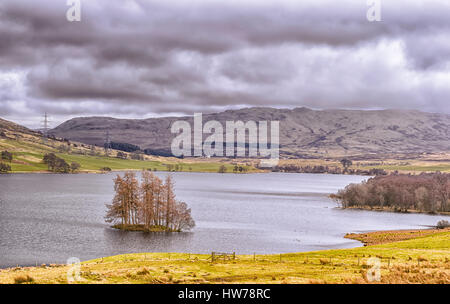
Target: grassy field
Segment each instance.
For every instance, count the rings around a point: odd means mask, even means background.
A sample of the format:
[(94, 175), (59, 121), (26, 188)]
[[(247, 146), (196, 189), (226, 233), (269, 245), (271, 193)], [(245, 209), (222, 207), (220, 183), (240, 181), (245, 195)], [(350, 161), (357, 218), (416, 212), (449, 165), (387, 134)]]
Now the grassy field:
[[(348, 168), (352, 169), (359, 170), (383, 169), (388, 172), (392, 172), (396, 171), (407, 174), (410, 173), (415, 174), (419, 174), (422, 172), (434, 172), (438, 171), (450, 173), (450, 156), (446, 154), (439, 158), (430, 156), (423, 159), (404, 159), (400, 160), (392, 159), (353, 161), (353, 165)], [(288, 160), (281, 160), (279, 165), (287, 165), (291, 164), (299, 166), (317, 166), (342, 167), (338, 159), (290, 159)]]
[[(126, 283), (148, 284), (179, 283), (197, 284), (202, 283), (445, 283), (450, 284), (450, 230), (441, 231), (435, 230), (425, 234), (408, 232), (409, 237), (405, 237), (402, 231), (402, 241), (392, 241), (394, 232), (376, 232), (374, 238), (384, 240), (376, 245), (349, 249), (275, 255), (239, 255), (233, 260), (211, 262), (208, 255), (202, 255), (182, 253), (150, 253), (132, 254), (109, 257), (82, 262), (79, 283)], [(67, 273), (70, 267), (63, 265), (49, 265), (40, 267), (22, 268), (15, 268), (0, 270), (0, 283), (67, 283)], [(373, 259), (379, 261), (381, 277), (379, 281), (370, 281), (374, 268), (371, 264)]]
[[(182, 160), (174, 158), (169, 158), (146, 156), (144, 160), (120, 159), (116, 157), (117, 151), (111, 150), (109, 156), (106, 155), (103, 149), (97, 147), (92, 150), (72, 143), (70, 147), (70, 152), (59, 152), (61, 146), (68, 147), (66, 144), (50, 140), (45, 144), (39, 139), (30, 136), (21, 140), (4, 139), (0, 139), (0, 151), (7, 150), (13, 153), (13, 161), (10, 165), (13, 173), (40, 172), (45, 172), (49, 169), (42, 161), (44, 154), (52, 152), (65, 160), (69, 163), (76, 162), (81, 165), (80, 172), (99, 172), (101, 168), (108, 167), (115, 171), (152, 169), (158, 171), (169, 171), (169, 165), (178, 165), (178, 171), (193, 172), (217, 172), (223, 164), (226, 168), (227, 172), (233, 172), (234, 165), (231, 161), (196, 159)], [(260, 172), (255, 167), (239, 162), (248, 172)]]
[[(69, 162), (78, 162), (81, 166), (81, 172), (97, 172), (104, 167), (108, 167), (114, 170), (136, 170), (149, 169), (161, 171), (168, 171), (168, 165), (179, 165), (179, 171), (196, 172), (217, 172), (222, 164), (226, 167), (227, 172), (232, 172), (235, 163), (246, 168), (247, 172), (263, 172), (255, 168), (259, 161), (255, 159), (237, 159), (215, 158), (211, 159), (201, 158), (192, 158), (182, 159), (153, 156), (144, 156), (145, 161), (132, 160), (129, 153), (126, 160), (115, 157), (118, 151), (111, 150), (108, 157), (102, 148), (74, 142), (69, 143), (59, 140), (49, 139), (45, 141), (35, 133), (26, 133), (19, 130), (6, 130), (6, 136), (0, 138), (0, 151), (6, 150), (13, 152), (14, 158), (11, 166), (14, 173), (27, 172), (44, 172), (48, 169), (42, 162), (43, 155), (50, 152), (55, 153)], [(405, 159), (399, 160), (389, 159), (354, 161), (351, 169), (369, 170), (373, 168), (384, 169), (390, 172), (397, 171), (405, 173), (436, 172), (434, 171), (450, 172), (450, 154), (441, 154), (421, 156), (417, 159)], [(282, 159), (278, 164), (283, 165), (292, 164), (300, 166), (316, 166), (320, 165), (334, 167), (342, 167), (338, 158), (328, 158), (326, 159)]]
[(374, 168), (383, 169), (389, 172), (398, 171), (403, 173), (428, 172), (434, 172), (438, 171), (443, 172), (450, 173), (450, 163), (438, 163), (438, 164), (431, 162), (423, 162), (414, 164), (416, 162), (411, 160), (412, 164), (410, 165), (390, 165), (368, 166), (365, 168), (369, 169)]

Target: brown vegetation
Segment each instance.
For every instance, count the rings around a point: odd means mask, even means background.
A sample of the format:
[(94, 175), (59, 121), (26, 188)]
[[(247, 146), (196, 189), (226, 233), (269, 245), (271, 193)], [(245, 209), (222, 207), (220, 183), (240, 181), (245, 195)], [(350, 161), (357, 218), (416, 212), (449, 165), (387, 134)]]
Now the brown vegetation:
[(337, 195), (331, 196), (344, 208), (375, 208), (406, 212), (410, 210), (431, 213), (443, 213), (450, 212), (450, 174), (436, 173), (425, 173), (418, 175), (406, 175), (392, 174), (388, 176), (377, 176), (359, 184), (350, 184), (344, 189), (339, 191)]
[(194, 227), (195, 223), (191, 216), (191, 212), (186, 203), (177, 201), (173, 190), (174, 184), (169, 174), (164, 182), (155, 175), (148, 171), (142, 172), (142, 180), (140, 184), (134, 172), (126, 172), (122, 178), (119, 174), (114, 180), (115, 185), (114, 188), (116, 193), (111, 205), (107, 205), (108, 211), (106, 218), (106, 222), (115, 223), (114, 227), (127, 230), (160, 231), (177, 231), (188, 230)]
[(33, 283), (34, 281), (34, 279), (28, 275), (23, 275), (25, 276), (18, 276), (14, 278), (14, 283), (16, 284)]
[(275, 166), (272, 170), (272, 172), (298, 173), (312, 173), (319, 174), (323, 173), (332, 174), (340, 174), (363, 175), (387, 175), (387, 173), (384, 169), (373, 168), (365, 170), (359, 169), (351, 169), (347, 168), (351, 165), (351, 161), (346, 161), (343, 169), (337, 166), (319, 165), (312, 165), (300, 166), (292, 164), (281, 165)]
[(450, 280), (449, 263), (441, 262), (436, 262), (432, 264), (430, 263), (426, 263), (407, 265), (397, 265), (392, 268), (387, 274), (381, 277), (381, 281), (378, 283), (385, 284), (449, 284)]
[[(345, 249), (283, 254), (281, 260), (279, 254), (267, 255), (236, 255), (236, 259), (220, 259), (212, 263), (210, 254), (174, 253), (141, 253), (101, 258), (81, 263), (80, 280), (73, 283), (90, 284), (120, 283), (169, 284), (229, 283), (254, 284), (267, 283), (271, 284), (330, 283), (376, 284), (381, 283), (450, 283), (450, 231), (435, 230), (431, 234), (424, 236), (417, 234), (413, 239), (379, 245)], [(35, 284), (67, 283), (67, 275), (70, 265), (44, 265), (40, 267), (15, 267), (7, 269), (0, 269), (0, 283), (13, 283), (18, 276), (24, 277), (29, 275)]]
[(450, 228), (444, 230), (440, 229), (433, 229), (411, 230), (401, 230), (381, 231), (362, 233), (350, 233), (345, 235), (345, 238), (357, 240), (361, 242), (366, 246), (377, 245), (418, 238), (419, 237), (423, 237), (435, 234), (441, 232), (450, 231)]

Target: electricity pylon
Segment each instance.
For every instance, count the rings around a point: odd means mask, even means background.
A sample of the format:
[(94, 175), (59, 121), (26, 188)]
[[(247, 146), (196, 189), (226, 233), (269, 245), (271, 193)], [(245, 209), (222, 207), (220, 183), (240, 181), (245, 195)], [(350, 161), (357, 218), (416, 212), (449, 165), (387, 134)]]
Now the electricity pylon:
[(49, 127), (49, 122), (50, 122), (48, 118), (48, 114), (46, 111), (44, 115), (44, 120), (42, 121), (43, 127), (42, 131), (43, 135), (42, 139), (44, 144), (47, 144), (48, 135)]
[(105, 153), (107, 157), (109, 154), (109, 150), (111, 145), (110, 134), (108, 129), (105, 136), (105, 145), (104, 143)]

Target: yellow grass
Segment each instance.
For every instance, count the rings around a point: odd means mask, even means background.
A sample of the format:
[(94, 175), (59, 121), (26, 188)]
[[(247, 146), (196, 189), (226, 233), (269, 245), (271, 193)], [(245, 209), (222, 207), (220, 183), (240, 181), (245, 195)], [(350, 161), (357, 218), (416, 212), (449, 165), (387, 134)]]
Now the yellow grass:
[[(207, 283), (352, 283), (450, 283), (450, 231), (434, 231), (424, 236), (418, 233), (411, 239), (357, 248), (276, 255), (237, 255), (236, 260), (219, 261), (212, 263), (208, 255), (181, 253), (146, 253), (122, 255), (86, 261), (81, 264), (80, 283), (96, 284), (101, 283), (135, 283), (139, 284), (184, 283), (192, 284)], [(50, 266), (15, 268), (0, 270), (0, 283), (13, 283), (18, 280), (24, 283), (67, 283), (67, 274), (71, 267), (64, 265), (52, 265)], [(373, 258), (380, 262), (381, 281), (370, 281)]]

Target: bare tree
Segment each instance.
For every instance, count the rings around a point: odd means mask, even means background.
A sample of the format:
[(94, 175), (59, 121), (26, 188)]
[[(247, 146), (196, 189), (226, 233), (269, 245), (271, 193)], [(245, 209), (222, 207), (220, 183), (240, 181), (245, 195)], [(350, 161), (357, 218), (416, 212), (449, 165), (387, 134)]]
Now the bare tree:
[(143, 171), (140, 185), (136, 178), (135, 174), (131, 172), (127, 172), (123, 177), (117, 175), (114, 182), (115, 195), (111, 204), (106, 206), (108, 210), (105, 219), (106, 221), (120, 226), (119, 228), (127, 229), (131, 226), (135, 228), (142, 226), (143, 230), (149, 231), (153, 228), (162, 229), (170, 231), (179, 231), (193, 228), (195, 223), (191, 216), (191, 212), (186, 203), (176, 201), (176, 197), (174, 193), (174, 183), (172, 178), (169, 174), (164, 182), (150, 171)]
[(118, 175), (114, 180), (114, 188), (116, 192), (111, 205), (107, 205), (108, 211), (106, 217), (106, 222), (115, 222), (120, 221), (122, 225), (128, 226), (129, 225), (134, 225), (138, 223), (138, 208), (140, 200), (139, 199), (139, 185), (134, 172), (126, 172), (123, 178)]
[(337, 195), (332, 196), (345, 208), (350, 207), (378, 207), (391, 209), (404, 212), (411, 210), (434, 213), (439, 212), (450, 212), (450, 174), (438, 173), (425, 173), (418, 175), (411, 175), (393, 174), (386, 176), (378, 176), (360, 184), (352, 184), (347, 186), (344, 190), (340, 190)]

